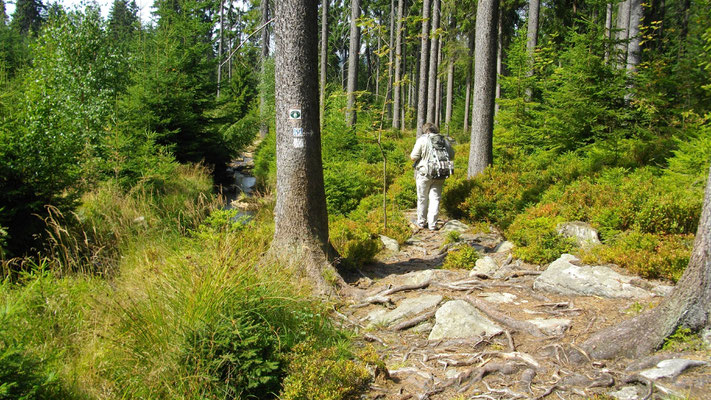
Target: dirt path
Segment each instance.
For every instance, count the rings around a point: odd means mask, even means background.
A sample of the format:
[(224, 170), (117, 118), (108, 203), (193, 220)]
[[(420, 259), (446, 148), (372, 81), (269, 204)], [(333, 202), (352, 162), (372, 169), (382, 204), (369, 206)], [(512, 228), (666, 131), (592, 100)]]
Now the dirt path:
[[(705, 350), (683, 353), (662, 352), (647, 360), (620, 360), (574, 364), (568, 361), (565, 354), (592, 333), (630, 316), (642, 308), (654, 306), (660, 298), (641, 301), (583, 296), (566, 296), (534, 290), (533, 283), (543, 268), (513, 260), (508, 252), (494, 252), (503, 238), (495, 234), (469, 235), (469, 243), (496, 260), (505, 270), (496, 278), (469, 277), (469, 270), (438, 270), (446, 254), (445, 233), (420, 230), (396, 253), (386, 254), (378, 261), (362, 269), (363, 277), (353, 284), (372, 294), (370, 301), (340, 309), (337, 318), (345, 325), (355, 329), (364, 341), (371, 342), (387, 366), (388, 373), (379, 375), (365, 398), (372, 399), (470, 399), (561, 398), (566, 399), (667, 398), (671, 393), (693, 399), (711, 399), (711, 366), (695, 366), (673, 378), (660, 379), (654, 383), (634, 372), (655, 366), (662, 359), (682, 357), (693, 360), (709, 361), (711, 352)], [(455, 300), (458, 308), (467, 303), (481, 311), (503, 329), (488, 335), (473, 331), (464, 337), (431, 340), (436, 310)], [(391, 322), (409, 303), (434, 301), (437, 305), (405, 313)], [(553, 326), (541, 328), (528, 322), (536, 320), (554, 321)]]

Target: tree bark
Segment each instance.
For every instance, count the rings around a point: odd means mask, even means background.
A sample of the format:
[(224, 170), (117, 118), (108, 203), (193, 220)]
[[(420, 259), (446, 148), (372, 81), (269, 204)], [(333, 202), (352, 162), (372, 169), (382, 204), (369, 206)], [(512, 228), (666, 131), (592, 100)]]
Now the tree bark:
[(299, 270), (312, 285), (317, 294), (335, 294), (334, 285), (345, 289), (345, 284), (328, 260), (335, 255), (328, 241), (328, 218), (326, 206), (321, 151), (321, 138), (318, 117), (318, 94), (317, 65), (318, 21), (317, 0), (278, 0), (276, 4), (276, 43), (278, 48), (275, 54), (276, 148), (277, 174), (275, 216), (275, 228), (270, 254), (282, 260), (298, 260)]
[[(539, 0), (529, 0), (528, 22), (527, 39), (527, 50), (529, 61), (529, 69), (527, 73), (527, 77), (531, 77), (535, 74), (533, 68), (534, 62), (533, 56), (537, 43), (538, 30), (539, 22), (539, 14), (540, 4)], [(531, 101), (532, 95), (532, 87), (526, 87), (526, 99)]]
[(445, 118), (445, 126), (448, 137), (450, 134), (450, 127), (452, 112), (453, 91), (454, 69), (454, 64), (455, 60), (453, 58), (449, 60), (447, 71), (446, 97)]
[(351, 0), (350, 42), (349, 46), (348, 67), (347, 90), (346, 122), (349, 127), (355, 126), (357, 116), (356, 109), (355, 92), (357, 89), (357, 81), (359, 57), (358, 57), (360, 45), (360, 31), (357, 25), (357, 21), (360, 15), (360, 6), (361, 0)]
[(495, 98), (495, 102), (494, 115), (498, 114), (499, 110), (499, 104), (498, 99), (500, 99), (501, 93), (501, 86), (500, 77), (502, 73), (503, 43), (503, 39), (502, 16), (503, 12), (499, 12), (498, 15), (497, 40), (497, 48), (496, 71), (496, 81)]
[(394, 49), (395, 39), (395, 0), (391, 0), (390, 9), (390, 23), (388, 51), (388, 85), (387, 85), (385, 101), (388, 102), (388, 114), (391, 121), (393, 117), (393, 106), (390, 101), (392, 97), (393, 81), (394, 81), (393, 76), (395, 53)]
[(472, 178), (480, 173), (488, 166), (492, 164), (493, 158), (492, 142), (493, 134), (494, 100), (494, 95), (496, 79), (497, 15), (499, 11), (499, 0), (479, 0), (477, 8), (475, 50), (474, 97), (473, 101), (479, 111), (473, 114), (467, 178)]
[(474, 57), (474, 34), (473, 32), (468, 35), (468, 46), (469, 50), (467, 62), (467, 71), (466, 78), (464, 118), (463, 125), (463, 131), (466, 132), (469, 130), (469, 121), (471, 100), (472, 84), (472, 66)]
[[(681, 327), (697, 331), (709, 325), (711, 316), (711, 173), (709, 173), (705, 190), (704, 203), (691, 256), (687, 267), (674, 289), (657, 307), (621, 323), (595, 333), (580, 346), (590, 357), (598, 359), (609, 359), (619, 356), (638, 358), (646, 355), (661, 347), (665, 339)], [(574, 356), (579, 361), (585, 359), (580, 353)]]
[(612, 3), (608, 3), (606, 6), (605, 32), (605, 38), (607, 39), (605, 45), (605, 52), (604, 59), (606, 63), (608, 62), (610, 53), (610, 43), (612, 27), (612, 7), (613, 9)]
[[(267, 26), (265, 25), (262, 31), (261, 44), (262, 42), (261, 57), (260, 61), (261, 69), (261, 79), (264, 84), (266, 77), (266, 63), (269, 56), (269, 31)], [(265, 90), (260, 90), (260, 117), (261, 121), (260, 126), (260, 135), (263, 139), (268, 134), (269, 128), (266, 117), (266, 102), (267, 102)], [(269, 0), (262, 0), (261, 8), (262, 14), (262, 24), (266, 24), (269, 20)]]
[(397, 129), (401, 128), (400, 108), (401, 106), (401, 76), (402, 54), (402, 25), (404, 0), (398, 0), (397, 16), (396, 31), (394, 68), (395, 72), (393, 88), (393, 113), (392, 128)]
[(618, 43), (616, 47), (618, 54), (617, 65), (619, 69), (626, 65), (627, 47), (629, 34), (630, 8), (630, 0), (626, 0), (619, 3), (618, 5), (617, 28), (618, 30), (616, 38)]
[(319, 106), (320, 128), (323, 129), (325, 118), (325, 108), (326, 90), (327, 76), (328, 54), (328, 18), (329, 0), (322, 0), (321, 4), (322, 4), (321, 26), (320, 71), (320, 101)]
[(220, 17), (219, 30), (218, 57), (217, 78), (217, 91), (216, 95), (219, 99), (220, 95), (220, 89), (222, 74), (222, 58), (223, 52), (224, 30), (224, 0), (221, 0), (220, 4), (219, 19)]
[(422, 134), (421, 128), (426, 123), (427, 113), (427, 90), (428, 76), (427, 72), (428, 68), (429, 50), (429, 28), (428, 30), (430, 15), (430, 0), (423, 0), (421, 39), (420, 59), (418, 77), (417, 120), (417, 138)]
[(628, 72), (634, 72), (639, 64), (641, 52), (640, 47), (640, 27), (643, 16), (642, 0), (629, 0), (630, 13), (629, 24), (629, 41), (627, 51), (627, 63), (626, 67)]
[(433, 0), (432, 20), (430, 38), (430, 48), (428, 74), (427, 95), (427, 113), (426, 122), (436, 123), (436, 99), (438, 67), (438, 39), (437, 30), (439, 29), (440, 11), (440, 0)]
[[(436, 91), (435, 96), (436, 102), (434, 123), (438, 126), (440, 126), (441, 120), (441, 112), (442, 96), (441, 94), (442, 90), (441, 77), (437, 73), (436, 84)], [(437, 66), (441, 65), (442, 61), (442, 37), (440, 36), (438, 40), (437, 49)]]

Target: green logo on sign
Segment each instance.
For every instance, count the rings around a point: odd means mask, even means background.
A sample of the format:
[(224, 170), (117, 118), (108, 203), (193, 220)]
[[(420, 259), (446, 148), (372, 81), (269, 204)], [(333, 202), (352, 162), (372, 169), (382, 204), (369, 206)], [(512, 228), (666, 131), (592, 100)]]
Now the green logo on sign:
[(292, 119), (301, 119), (301, 110), (297, 109), (292, 109), (290, 110), (289, 111), (289, 118)]

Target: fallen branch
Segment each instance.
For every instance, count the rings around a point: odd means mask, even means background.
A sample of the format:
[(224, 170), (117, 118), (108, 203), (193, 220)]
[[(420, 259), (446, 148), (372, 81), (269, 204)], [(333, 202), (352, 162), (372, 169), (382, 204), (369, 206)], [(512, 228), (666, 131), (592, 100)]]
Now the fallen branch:
[(524, 276), (537, 276), (542, 274), (542, 271), (522, 270), (515, 270), (517, 271), (513, 271), (504, 279), (507, 280), (513, 278)]
[(369, 333), (367, 333), (363, 336), (366, 341), (376, 341), (385, 347), (389, 347), (388, 346), (385, 341), (374, 335)]
[(490, 318), (514, 330), (524, 332), (536, 337), (548, 337), (539, 328), (530, 322), (517, 320), (507, 316), (495, 309), (485, 302), (478, 299), (468, 296), (464, 299), (485, 314)]
[(391, 328), (391, 329), (395, 331), (399, 331), (407, 329), (417, 325), (422, 322), (427, 320), (431, 318), (436, 314), (436, 310), (431, 310), (433, 311), (426, 312), (415, 317), (411, 319), (400, 323)]

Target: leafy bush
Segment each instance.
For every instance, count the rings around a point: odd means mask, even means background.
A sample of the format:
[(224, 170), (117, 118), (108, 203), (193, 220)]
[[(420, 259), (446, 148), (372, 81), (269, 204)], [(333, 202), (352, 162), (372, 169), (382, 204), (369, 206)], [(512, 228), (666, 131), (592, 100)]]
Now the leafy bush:
[(455, 249), (453, 249), (448, 252), (442, 265), (442, 269), (472, 269), (479, 257), (479, 253), (472, 247), (467, 245), (463, 245)]
[(348, 219), (352, 220), (361, 224), (370, 232), (374, 235), (381, 234), (395, 239), (401, 244), (410, 237), (412, 232), (407, 221), (401, 211), (396, 207), (391, 207), (392, 203), (388, 203), (387, 228), (384, 227), (384, 221), (382, 195), (378, 194), (369, 196), (363, 199), (355, 210), (348, 215)]
[(288, 375), (284, 381), (283, 390), (279, 397), (284, 400), (309, 400), (313, 399), (332, 400), (355, 400), (360, 398), (361, 393), (367, 389), (372, 377), (363, 362), (347, 358), (340, 354), (337, 348), (333, 347), (314, 349), (315, 343), (306, 342), (297, 346), (291, 355), (288, 370)]
[(378, 180), (372, 176), (374, 173), (372, 167), (367, 164), (359, 164), (351, 162), (340, 162), (327, 165), (324, 171), (324, 183), (325, 187), (327, 208), (330, 215), (344, 215), (355, 209), (363, 198), (377, 191), (378, 186)]
[(330, 222), (330, 240), (343, 259), (346, 264), (351, 266), (356, 267), (373, 260), (374, 256), (381, 250), (381, 244), (379, 238), (368, 230), (363, 224), (343, 218), (340, 218)]
[(507, 231), (507, 238), (518, 246), (513, 250), (513, 254), (524, 261), (536, 264), (543, 264), (551, 262), (558, 258), (561, 254), (573, 251), (576, 247), (574, 239), (561, 236), (556, 232), (556, 226), (561, 221), (560, 219), (522, 214), (510, 226)]
[(388, 195), (401, 209), (407, 209), (416, 207), (417, 201), (417, 197), (416, 184), (412, 168), (406, 168), (406, 171), (395, 179), (388, 191)]
[(592, 263), (614, 263), (634, 273), (647, 278), (663, 278), (676, 281), (680, 278), (688, 263), (693, 245), (693, 235), (688, 234), (668, 235), (645, 233), (632, 230), (620, 233), (604, 246), (594, 247), (584, 254), (582, 261)]

